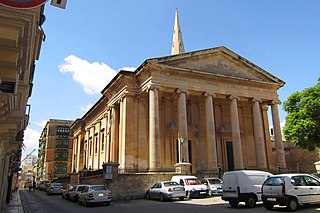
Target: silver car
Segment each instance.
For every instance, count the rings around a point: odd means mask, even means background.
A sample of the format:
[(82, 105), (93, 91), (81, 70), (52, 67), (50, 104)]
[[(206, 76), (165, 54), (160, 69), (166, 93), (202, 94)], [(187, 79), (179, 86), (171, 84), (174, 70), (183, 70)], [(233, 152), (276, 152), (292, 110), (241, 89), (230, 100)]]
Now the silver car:
[(186, 196), (186, 192), (184, 187), (173, 181), (166, 181), (164, 182), (158, 182), (153, 185), (146, 193), (146, 198), (149, 199), (159, 199), (160, 201), (164, 201), (165, 199), (169, 199), (178, 198), (183, 201)]
[(89, 185), (85, 187), (79, 195), (78, 202), (79, 205), (83, 204), (84, 206), (88, 206), (89, 204), (98, 203), (105, 203), (106, 205), (110, 205), (112, 198), (112, 194), (110, 190), (106, 187), (103, 185)]
[(223, 191), (222, 186), (223, 181), (221, 179), (217, 178), (205, 178), (201, 180), (201, 183), (207, 186), (207, 188), (209, 191), (209, 196), (218, 195), (222, 195)]
[(46, 193), (47, 191), (47, 195), (58, 194), (62, 194), (63, 187), (61, 183), (50, 183), (48, 187)]

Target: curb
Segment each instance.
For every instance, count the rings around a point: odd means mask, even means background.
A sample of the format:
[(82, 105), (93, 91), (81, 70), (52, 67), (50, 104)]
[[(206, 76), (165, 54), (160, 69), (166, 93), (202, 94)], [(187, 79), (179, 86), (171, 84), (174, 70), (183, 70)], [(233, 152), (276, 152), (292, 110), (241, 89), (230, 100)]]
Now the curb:
[(31, 212), (27, 204), (24, 193), (20, 190), (19, 189), (19, 194), (23, 210), (24, 213), (31, 213)]

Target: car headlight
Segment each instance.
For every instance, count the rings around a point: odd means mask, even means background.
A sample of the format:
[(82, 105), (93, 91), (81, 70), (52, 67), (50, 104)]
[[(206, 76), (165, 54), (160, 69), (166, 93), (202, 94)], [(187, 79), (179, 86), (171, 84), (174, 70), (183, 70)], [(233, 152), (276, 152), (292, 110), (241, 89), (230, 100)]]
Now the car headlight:
[(215, 186), (211, 186), (212, 191), (213, 190), (217, 190), (217, 187)]

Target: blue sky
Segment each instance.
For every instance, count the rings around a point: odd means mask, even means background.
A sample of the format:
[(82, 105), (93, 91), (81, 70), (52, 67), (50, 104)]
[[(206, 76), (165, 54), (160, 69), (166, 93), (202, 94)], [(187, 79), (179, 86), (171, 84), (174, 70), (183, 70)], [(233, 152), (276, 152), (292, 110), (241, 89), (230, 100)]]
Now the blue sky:
[[(225, 46), (250, 61), (286, 82), (285, 86), (279, 90), (280, 100), (284, 101), (294, 92), (315, 85), (319, 77), (320, 59), (320, 15), (319, 11), (320, 1), (316, 0), (301, 1), (295, 0), (260, 0), (119, 0), (115, 1), (107, 0), (69, 0), (65, 10), (51, 6), (49, 0), (46, 4), (45, 9), (46, 21), (43, 26), (46, 38), (42, 45), (39, 61), (36, 62), (36, 70), (32, 95), (28, 102), (31, 106), (30, 123), (25, 133), (25, 142), (26, 148), (23, 153), (23, 157), (29, 153), (38, 146), (38, 140), (44, 124), (50, 119), (68, 119), (72, 120), (82, 117), (85, 113), (101, 96), (100, 91), (121, 68), (131, 69), (138, 67), (145, 59), (170, 55), (172, 40), (175, 10), (178, 9), (181, 28), (186, 52), (221, 46)], [(285, 119), (286, 113), (281, 109), (280, 114), (281, 121)]]

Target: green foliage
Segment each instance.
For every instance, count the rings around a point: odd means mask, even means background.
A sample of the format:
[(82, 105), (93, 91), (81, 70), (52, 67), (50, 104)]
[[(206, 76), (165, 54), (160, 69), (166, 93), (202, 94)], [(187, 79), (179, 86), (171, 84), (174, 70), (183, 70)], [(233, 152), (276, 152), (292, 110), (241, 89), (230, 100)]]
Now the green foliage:
[(318, 78), (318, 82), (316, 86), (304, 89), (302, 92), (296, 92), (291, 95), (284, 103), (284, 109), (288, 114), (286, 118), (286, 124), (284, 128), (284, 134), (285, 138), (293, 143), (297, 146), (311, 151), (318, 147), (320, 149), (320, 78)]

